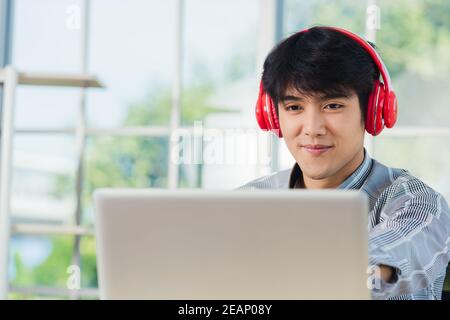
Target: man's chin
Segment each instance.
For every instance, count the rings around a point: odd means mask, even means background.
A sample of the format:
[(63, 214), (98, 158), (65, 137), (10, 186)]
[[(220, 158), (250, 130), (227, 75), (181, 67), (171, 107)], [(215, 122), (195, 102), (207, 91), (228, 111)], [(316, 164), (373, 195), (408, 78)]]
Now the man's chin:
[(304, 176), (311, 180), (321, 180), (326, 178), (330, 175), (326, 172), (322, 171), (318, 172), (303, 172)]

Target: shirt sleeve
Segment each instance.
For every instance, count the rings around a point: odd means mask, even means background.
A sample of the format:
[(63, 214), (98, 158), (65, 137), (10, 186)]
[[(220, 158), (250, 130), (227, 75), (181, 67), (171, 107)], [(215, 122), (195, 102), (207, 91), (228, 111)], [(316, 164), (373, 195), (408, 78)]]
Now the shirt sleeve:
[(372, 289), (372, 297), (376, 299), (384, 299), (400, 295), (411, 294), (428, 286), (445, 271), (450, 259), (449, 249), (450, 245), (450, 210), (447, 203), (443, 197), (418, 179), (399, 184), (390, 193), (391, 198), (380, 214), (380, 222), (369, 232), (369, 265), (374, 266), (382, 264), (393, 267), (396, 273), (396, 281), (392, 283), (386, 283), (382, 281), (378, 287)]

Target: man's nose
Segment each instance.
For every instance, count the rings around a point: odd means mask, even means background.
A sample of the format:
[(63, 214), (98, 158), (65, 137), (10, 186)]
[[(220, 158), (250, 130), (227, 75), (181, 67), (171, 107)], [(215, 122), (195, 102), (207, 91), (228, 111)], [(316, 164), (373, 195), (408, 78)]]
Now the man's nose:
[(304, 123), (303, 127), (305, 135), (312, 136), (319, 136), (324, 135), (326, 134), (326, 130), (325, 123), (324, 119), (320, 112), (316, 110), (312, 111), (311, 108), (309, 112), (305, 112)]

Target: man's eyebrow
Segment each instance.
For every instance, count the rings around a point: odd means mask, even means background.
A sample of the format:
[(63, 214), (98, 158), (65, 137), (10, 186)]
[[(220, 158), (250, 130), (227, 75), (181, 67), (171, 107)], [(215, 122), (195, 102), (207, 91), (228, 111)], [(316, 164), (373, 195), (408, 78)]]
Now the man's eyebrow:
[[(322, 101), (339, 98), (348, 98), (351, 96), (350, 95), (344, 92), (337, 92), (335, 93), (322, 94), (317, 97), (321, 101)], [(290, 95), (285, 96), (281, 97), (280, 101), (282, 102), (293, 101), (302, 101), (304, 100), (302, 97)]]
[(303, 101), (303, 98), (295, 96), (289, 95), (287, 96), (285, 96), (281, 97), (280, 101), (284, 102), (289, 101)]
[(349, 94), (342, 92), (335, 92), (337, 93), (332, 93), (324, 94), (319, 96), (319, 100), (323, 101), (326, 100), (334, 99), (339, 98), (349, 98), (350, 96)]

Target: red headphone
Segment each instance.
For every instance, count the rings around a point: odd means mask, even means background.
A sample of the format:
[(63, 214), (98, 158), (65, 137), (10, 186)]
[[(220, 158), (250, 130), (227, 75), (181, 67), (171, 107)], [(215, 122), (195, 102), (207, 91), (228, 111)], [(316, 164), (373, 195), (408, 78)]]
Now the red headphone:
[[(365, 128), (368, 133), (374, 136), (378, 135), (383, 129), (385, 125), (389, 128), (393, 127), (397, 119), (397, 109), (398, 107), (396, 95), (393, 89), (388, 71), (381, 59), (381, 58), (374, 48), (362, 38), (351, 32), (341, 28), (331, 27), (316, 27), (323, 29), (329, 29), (337, 31), (347, 36), (360, 44), (372, 58), (381, 74), (383, 81), (375, 80), (373, 88), (369, 96), (367, 108), (367, 114), (365, 122)], [(255, 109), (257, 122), (262, 130), (274, 132), (277, 136), (281, 138), (282, 134), (273, 101), (265, 91), (261, 80), (258, 98)], [(301, 33), (309, 32), (309, 28), (298, 32)]]

